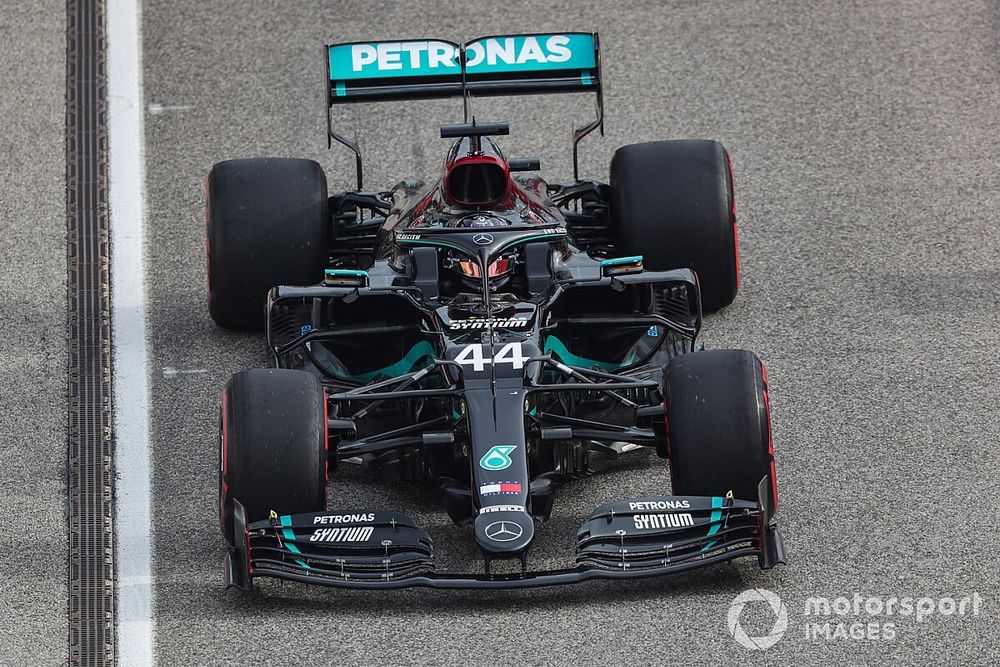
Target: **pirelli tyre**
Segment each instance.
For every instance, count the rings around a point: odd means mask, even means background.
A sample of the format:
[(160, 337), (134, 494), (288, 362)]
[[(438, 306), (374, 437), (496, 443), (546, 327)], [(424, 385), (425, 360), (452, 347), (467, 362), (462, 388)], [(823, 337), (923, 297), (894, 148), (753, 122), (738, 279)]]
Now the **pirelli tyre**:
[(731, 490), (735, 498), (752, 501), (758, 499), (758, 485), (764, 477), (768, 478), (774, 507), (777, 508), (777, 490), (766, 370), (761, 362), (752, 352), (741, 350), (712, 350), (680, 355), (671, 359), (664, 372), (663, 389), (665, 404), (668, 455), (674, 495), (724, 496)]
[(267, 518), (271, 509), (280, 514), (319, 512), (326, 510), (327, 458), (327, 438), (326, 399), (322, 386), (316, 377), (303, 371), (283, 369), (256, 369), (235, 374), (223, 389), (220, 423), (219, 502), (221, 529), (227, 540), (233, 544), (233, 499), (245, 506), (247, 523)]
[(618, 149), (612, 159), (610, 169), (611, 203), (611, 234), (619, 256), (643, 255), (645, 268), (659, 270), (687, 267), (695, 271), (699, 279), (704, 311), (715, 311), (731, 303), (736, 295), (739, 283), (739, 257), (731, 164), (728, 153), (719, 142), (706, 140), (672, 140), (629, 145)]
[(209, 313), (218, 326), (236, 330), (262, 330), (265, 324), (264, 303), (268, 290), (277, 285), (313, 285), (322, 281), (333, 237), (333, 227), (330, 219), (326, 178), (319, 164), (311, 160), (288, 158), (256, 158), (225, 161), (215, 164), (206, 180), (206, 239)]

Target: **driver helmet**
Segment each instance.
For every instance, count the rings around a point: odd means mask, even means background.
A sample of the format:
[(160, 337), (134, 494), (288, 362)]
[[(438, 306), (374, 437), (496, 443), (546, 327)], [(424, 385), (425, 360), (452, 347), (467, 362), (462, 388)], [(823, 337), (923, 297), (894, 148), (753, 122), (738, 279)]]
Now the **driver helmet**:
[[(517, 252), (513, 250), (503, 253), (492, 260), (487, 269), (491, 287), (500, 287), (507, 283), (515, 267)], [(482, 275), (479, 264), (472, 259), (458, 253), (452, 253), (451, 258), (451, 267), (463, 276), (463, 281), (470, 287), (477, 289), (481, 284)], [(484, 229), (508, 226), (509, 222), (503, 218), (487, 215), (474, 215), (462, 218), (454, 225), (459, 228), (476, 229)]]

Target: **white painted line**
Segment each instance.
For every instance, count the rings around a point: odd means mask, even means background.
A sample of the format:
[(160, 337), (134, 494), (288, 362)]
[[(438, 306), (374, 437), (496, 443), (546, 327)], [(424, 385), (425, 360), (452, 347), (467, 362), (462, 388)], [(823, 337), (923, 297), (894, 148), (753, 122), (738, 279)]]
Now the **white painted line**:
[(205, 374), (209, 371), (206, 369), (179, 369), (171, 367), (163, 367), (162, 371), (163, 377), (172, 378), (180, 375), (195, 374)]
[(153, 102), (148, 105), (148, 110), (151, 115), (159, 115), (166, 112), (182, 111), (186, 111), (194, 109), (194, 105), (164, 105)]
[(116, 664), (140, 666), (153, 665), (153, 636), (154, 630), (151, 571), (151, 552), (149, 387), (144, 256), (144, 184), (142, 83), (139, 0), (109, 0), (107, 6), (107, 52), (109, 151), (109, 195), (111, 246), (111, 284), (115, 465), (116, 477), (115, 494), (116, 636)]

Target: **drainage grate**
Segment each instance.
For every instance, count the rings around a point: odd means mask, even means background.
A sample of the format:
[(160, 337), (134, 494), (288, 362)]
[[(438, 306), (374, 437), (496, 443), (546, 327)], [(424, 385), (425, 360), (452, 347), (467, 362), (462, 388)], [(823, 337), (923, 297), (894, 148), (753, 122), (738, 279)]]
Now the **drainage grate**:
[(110, 349), (107, 182), (107, 151), (104, 0), (67, 0), (67, 113), (66, 118), (69, 377), (68, 471), (69, 529), (69, 643), (71, 665), (112, 665), (114, 652), (112, 532)]

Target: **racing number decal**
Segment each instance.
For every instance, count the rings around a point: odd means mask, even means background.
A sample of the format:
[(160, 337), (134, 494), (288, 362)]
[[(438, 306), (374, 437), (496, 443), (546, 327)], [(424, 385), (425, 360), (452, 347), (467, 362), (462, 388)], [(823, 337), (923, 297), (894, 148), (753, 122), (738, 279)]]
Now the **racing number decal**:
[(485, 370), (487, 363), (496, 365), (510, 363), (515, 370), (523, 368), (526, 360), (520, 342), (511, 342), (503, 346), (492, 359), (486, 358), (483, 352), (483, 344), (471, 344), (467, 346), (455, 357), (455, 361), (462, 365), (471, 365), (476, 373)]
[(520, 369), (524, 367), (526, 358), (523, 353), (522, 347), (520, 342), (513, 342), (507, 344), (499, 350), (493, 360), (493, 364), (511, 363), (514, 369)]
[(477, 344), (472, 344), (467, 346), (456, 356), (455, 361), (462, 365), (472, 365), (474, 371), (480, 372), (484, 370), (485, 366), (485, 361), (481, 345)]

